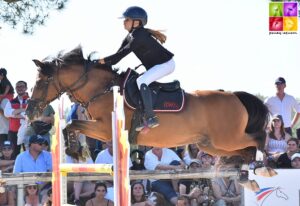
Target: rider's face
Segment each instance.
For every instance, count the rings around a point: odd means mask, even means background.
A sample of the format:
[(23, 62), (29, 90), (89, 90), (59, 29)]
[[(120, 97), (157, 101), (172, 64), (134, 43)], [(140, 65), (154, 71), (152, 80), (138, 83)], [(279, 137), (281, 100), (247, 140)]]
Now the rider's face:
[(124, 21), (123, 20), (125, 30), (130, 31), (132, 27), (133, 23), (133, 20), (129, 18), (125, 18)]
[(124, 26), (125, 30), (127, 30), (129, 33), (132, 29), (132, 27), (134, 28), (139, 26), (139, 21), (135, 20), (135, 21), (129, 18), (125, 18), (123, 22), (124, 22)]

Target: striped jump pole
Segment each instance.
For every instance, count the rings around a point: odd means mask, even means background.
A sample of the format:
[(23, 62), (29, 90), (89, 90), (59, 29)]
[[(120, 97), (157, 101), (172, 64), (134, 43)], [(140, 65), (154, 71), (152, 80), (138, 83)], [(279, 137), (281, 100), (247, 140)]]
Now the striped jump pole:
[(125, 126), (125, 117), (124, 110), (123, 97), (119, 93), (119, 89), (118, 85), (113, 87), (114, 105), (114, 110), (112, 113), (112, 127), (113, 159), (113, 163), (114, 177), (113, 175), (114, 183), (114, 206), (130, 206), (130, 194), (129, 171), (129, 151), (128, 132), (124, 130)]
[(51, 147), (52, 159), (52, 165), (53, 169), (52, 174), (52, 205), (54, 206), (58, 206), (62, 205), (61, 196), (62, 187), (61, 182), (61, 175), (59, 170), (59, 166), (61, 161), (61, 156), (62, 152), (60, 133), (60, 116), (59, 118), (57, 113), (55, 116), (55, 127), (56, 131), (52, 137)]

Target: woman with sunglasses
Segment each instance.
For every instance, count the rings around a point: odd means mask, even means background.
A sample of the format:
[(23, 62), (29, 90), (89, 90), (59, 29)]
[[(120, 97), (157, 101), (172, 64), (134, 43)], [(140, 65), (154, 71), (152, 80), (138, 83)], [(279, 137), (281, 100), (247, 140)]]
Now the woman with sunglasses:
[(27, 185), (25, 188), (25, 206), (41, 206), (38, 190), (38, 186), (35, 184), (33, 185)]
[(265, 145), (265, 156), (266, 154), (265, 160), (267, 165), (274, 168), (276, 167), (276, 163), (280, 155), (286, 152), (287, 150), (287, 141), (290, 137), (291, 138), (290, 134), (285, 131), (284, 126), (283, 120), (281, 115), (275, 114), (272, 118), (271, 124), (271, 128), (269, 132), (267, 134)]
[(142, 8), (137, 6), (133, 6), (128, 8), (123, 14), (124, 22), (124, 28), (129, 32), (118, 51), (114, 54), (105, 58), (99, 60), (100, 65), (101, 64), (113, 65), (118, 63), (119, 61), (130, 53), (133, 52), (142, 63), (147, 71), (138, 77), (136, 81), (141, 97), (143, 105), (145, 126), (143, 120), (136, 128), (137, 131), (141, 131), (146, 126), (150, 128), (157, 127), (159, 124), (157, 116), (153, 113), (152, 96), (151, 91), (148, 86), (151, 83), (173, 72), (175, 68), (175, 63), (173, 59), (174, 54), (169, 51), (161, 45), (166, 41), (166, 36), (159, 31), (152, 30), (144, 27), (147, 23), (148, 17), (147, 12)]
[(115, 204), (110, 200), (105, 198), (104, 196), (106, 195), (107, 191), (107, 187), (104, 182), (99, 182), (97, 183), (96, 183), (94, 192), (95, 196), (95, 197), (91, 199), (86, 202), (85, 206), (112, 206)]

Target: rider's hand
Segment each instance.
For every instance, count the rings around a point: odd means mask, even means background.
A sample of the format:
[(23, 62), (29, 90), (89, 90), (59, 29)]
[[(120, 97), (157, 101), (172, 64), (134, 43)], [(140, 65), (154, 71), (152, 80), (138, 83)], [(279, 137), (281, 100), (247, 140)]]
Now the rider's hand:
[(99, 59), (99, 63), (101, 64), (105, 64), (105, 60), (103, 59)]

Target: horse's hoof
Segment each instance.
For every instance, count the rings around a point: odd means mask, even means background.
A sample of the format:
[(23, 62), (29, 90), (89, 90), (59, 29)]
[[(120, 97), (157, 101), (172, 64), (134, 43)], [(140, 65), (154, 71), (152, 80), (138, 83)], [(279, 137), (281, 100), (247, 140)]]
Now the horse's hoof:
[(243, 186), (245, 188), (249, 190), (254, 192), (258, 192), (260, 189), (260, 188), (256, 181), (254, 180), (247, 180), (249, 181), (241, 182), (239, 180), (239, 184)]
[(263, 167), (259, 168), (254, 169), (254, 171), (253, 171), (255, 175), (257, 175), (265, 177), (272, 177), (277, 175), (278, 174), (273, 168), (267, 167)]

